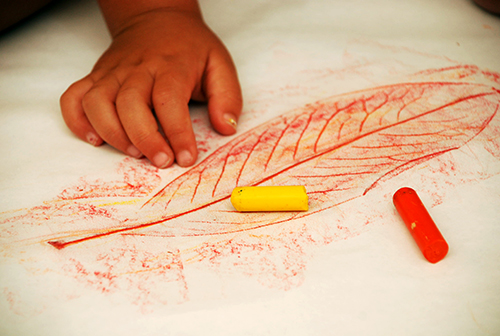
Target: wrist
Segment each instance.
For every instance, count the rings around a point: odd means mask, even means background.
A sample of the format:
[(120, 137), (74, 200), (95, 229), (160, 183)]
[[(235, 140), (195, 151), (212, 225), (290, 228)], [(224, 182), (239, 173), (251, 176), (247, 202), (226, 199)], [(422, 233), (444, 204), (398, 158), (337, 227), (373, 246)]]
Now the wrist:
[(197, 0), (112, 0), (98, 0), (98, 2), (109, 30), (113, 37), (133, 24), (136, 19), (149, 13), (158, 12), (181, 12), (197, 17), (201, 18), (201, 11)]

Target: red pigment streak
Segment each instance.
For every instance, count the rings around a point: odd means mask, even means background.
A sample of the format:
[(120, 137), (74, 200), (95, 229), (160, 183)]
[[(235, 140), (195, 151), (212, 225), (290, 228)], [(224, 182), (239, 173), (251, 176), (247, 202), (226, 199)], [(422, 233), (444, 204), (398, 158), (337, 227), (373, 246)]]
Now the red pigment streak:
[(90, 240), (104, 237), (115, 234), (122, 233), (133, 230), (144, 228), (162, 223), (168, 220), (171, 220), (176, 218), (199, 210), (208, 207), (225, 199), (231, 198), (228, 195), (226, 198), (217, 200), (211, 203), (206, 204), (197, 208), (181, 213), (176, 214), (160, 220), (158, 221), (151, 222), (123, 228), (119, 229), (111, 230), (110, 231), (79, 239), (65, 242), (59, 241), (48, 241), (48, 243), (58, 249), (62, 249), (68, 246), (80, 243), (86, 241)]
[[(241, 168), (238, 173), (237, 179), (236, 180), (236, 184), (239, 185), (239, 182), (241, 178), (241, 175), (247, 163), (250, 158), (252, 153), (254, 152), (256, 147), (260, 144), (261, 140), (267, 133), (267, 132), (268, 131), (264, 132), (259, 136), (259, 140), (254, 144), (250, 150), (249, 154), (246, 157), (243, 163)], [(213, 191), (212, 196), (215, 194), (215, 187)], [(217, 182), (216, 187), (218, 184)], [(222, 173), (221, 176), (222, 178)], [(220, 180), (219, 178), (219, 180), (218, 183)]]
[(446, 67), (438, 69), (432, 69), (426, 70), (416, 73), (418, 75), (425, 75), (436, 74), (443, 75), (443, 73), (448, 72), (449, 72), (454, 75), (458, 75), (458, 78), (464, 78), (470, 76), (470, 75), (478, 73), (479, 69), (477, 66), (471, 65), (458, 65), (456, 66)]
[[(185, 235), (181, 235), (181, 237), (202, 237), (209, 236), (224, 235), (245, 232), (252, 231), (263, 228), (278, 224), (285, 223), (297, 218), (304, 218), (327, 210), (332, 208), (337, 207), (355, 199), (358, 197), (354, 197), (340, 202), (334, 203), (324, 208), (318, 210), (314, 212), (308, 212), (294, 213), (290, 212), (291, 216), (288, 218), (268, 223), (261, 224), (248, 228), (234, 229), (234, 230), (208, 234), (204, 233), (193, 233)], [(170, 238), (179, 237), (179, 235), (157, 234), (151, 233), (143, 234), (133, 232), (135, 233), (126, 233), (123, 235), (140, 236), (154, 237), (163, 238)], [(202, 223), (205, 221), (196, 221), (196, 223)], [(228, 222), (225, 224), (234, 224), (236, 223)]]
[[(352, 146), (353, 148), (366, 149), (375, 149), (388, 148), (392, 148), (395, 146), (393, 145), (376, 145), (372, 146), (368, 145), (369, 146)], [(435, 142), (427, 141), (429, 142), (419, 142), (404, 144), (399, 144), (400, 147), (405, 146), (413, 147), (415, 146), (432, 144)], [(388, 136), (390, 135), (388, 134), (383, 134)], [(406, 133), (405, 136), (407, 136)]]
[(422, 75), (427, 76), (435, 74), (439, 75), (441, 79), (449, 71), (449, 75), (453, 78), (457, 78), (462, 79), (476, 75), (481, 75), (495, 82), (500, 84), (500, 74), (495, 72), (484, 70), (479, 69), (476, 65), (459, 65), (455, 66), (433, 69), (429, 69), (415, 73), (415, 75)]
[(161, 180), (158, 174), (158, 169), (148, 164), (146, 160), (138, 160), (127, 158), (119, 164), (118, 171), (123, 173), (123, 177), (120, 181), (116, 180), (107, 181), (103, 180), (91, 181), (81, 181), (86, 183), (71, 187), (64, 190), (59, 197), (62, 200), (82, 200), (101, 197), (133, 197), (148, 196)]
[[(191, 294), (183, 269), (197, 262), (197, 268), (225, 276), (237, 273), (251, 278), (267, 288), (286, 290), (302, 284), (311, 249), (361, 234), (375, 218), (383, 218), (388, 214), (376, 210), (368, 212), (362, 207), (341, 208), (332, 216), (318, 218), (313, 216), (351, 201), (367, 193), (382, 181), (389, 179), (418, 164), (465, 145), (473, 138), (477, 137), (467, 154), (475, 155), (474, 147), (482, 146), (499, 159), (498, 117), (489, 125), (499, 108), (496, 96), (467, 100), (426, 117), (395, 126), (395, 122), (412, 116), (484, 91), (486, 86), (470, 84), (470, 91), (464, 83), (453, 86), (443, 83), (436, 85), (412, 83), (361, 91), (307, 105), (255, 128), (216, 150), (198, 165), (167, 184), (151, 198), (152, 190), (158, 190), (161, 179), (154, 171), (151, 178), (132, 160), (133, 165), (119, 172), (123, 176), (110, 182), (99, 180), (88, 182), (83, 179), (79, 185), (67, 189), (56, 199), (34, 208), (19, 210), (16, 216), (0, 222), (0, 237), (11, 240), (6, 249), (17, 248), (27, 253), (19, 262), (29, 269), (39, 271), (44, 268), (44, 246), (37, 243), (50, 241), (54, 249), (72, 245), (66, 240), (103, 233), (107, 236), (114, 229), (128, 229), (108, 241), (99, 241), (91, 248), (70, 248), (61, 252), (58, 264), (52, 269), (60, 275), (72, 277), (82, 285), (110, 298), (117, 295), (124, 297), (143, 311), (152, 311), (156, 305), (174, 304), (198, 298), (195, 290)], [(293, 213), (247, 217), (229, 209), (224, 198), (234, 182), (252, 185), (273, 174), (265, 183), (272, 184), (304, 181), (314, 208), (304, 214)], [(453, 182), (458, 183), (456, 171), (470, 174), (472, 182), (477, 178), (476, 170), (466, 173), (460, 165), (454, 166), (454, 154), (438, 158), (425, 168), (424, 181), (430, 190), (443, 190)], [(133, 214), (128, 203), (119, 201), (121, 196), (144, 197), (142, 211)], [(364, 118), (363, 131), (369, 132), (391, 124), (395, 129), (372, 133), (365, 139), (366, 134), (357, 134)], [(74, 287), (71, 294), (60, 292), (68, 299), (89, 293)], [(387, 104), (373, 115), (371, 110), (387, 97)], [(433, 196), (434, 204), (440, 203), (443, 196), (437, 191)], [(298, 160), (304, 163), (284, 170)], [(145, 224), (143, 231), (135, 230), (139, 224)], [(450, 180), (441, 180), (441, 174), (450, 176)], [(215, 287), (209, 295), (219, 295)], [(225, 285), (232, 286), (232, 281), (225, 281)], [(479, 166), (483, 156), (478, 155)], [(218, 203), (206, 204), (220, 199)]]
[(302, 139), (307, 129), (311, 122), (313, 116), (312, 112), (309, 116), (307, 121), (300, 134), (299, 138), (296, 143), (294, 150), (293, 158), (295, 161), (296, 157), (298, 148), (299, 148), (300, 142)]
[[(169, 187), (179, 183), (173, 194), (167, 203), (166, 208), (182, 185), (188, 181), (194, 174), (198, 181), (202, 181), (201, 174), (207, 171), (206, 168), (214, 168), (206, 164), (212, 162), (212, 156), (215, 160), (219, 153), (227, 153), (222, 159), (223, 164), (219, 172), (215, 185), (212, 190), (212, 200), (201, 204), (195, 205), (190, 209), (152, 221), (118, 229), (114, 229), (101, 233), (66, 242), (58, 241), (50, 241), (49, 243), (55, 247), (60, 249), (70, 245), (80, 243), (86, 241), (111, 235), (144, 228), (163, 223), (169, 220), (192, 213), (228, 199), (230, 194), (220, 196), (214, 200), (216, 189), (220, 182), (224, 173), (228, 167), (228, 160), (230, 156), (235, 155), (231, 150), (243, 139), (254, 136), (254, 132), (247, 132), (211, 155), (197, 166), (170, 183), (153, 197), (146, 204), (159, 195)], [(247, 185), (261, 185), (295, 169), (300, 166), (311, 161), (318, 159), (324, 156), (372, 135), (380, 134), (387, 129), (409, 123), (441, 110), (469, 101), (496, 94), (496, 92), (483, 92), (459, 98), (435, 108), (410, 116), (403, 120), (398, 120), (393, 123), (370, 130), (347, 139), (340, 143), (331, 145), (318, 153), (311, 151), (304, 154), (296, 160), (297, 150), (295, 149), (289, 164), (286, 159), (282, 166), (274, 172), (270, 172), (267, 176), (261, 177)], [(412, 83), (408, 84), (401, 84), (377, 88), (377, 90), (394, 90), (398, 88), (402, 85), (419, 89), (425, 93), (424, 87), (428, 87), (429, 91), (432, 87), (462, 87), (466, 86), (475, 87), (484, 87), (476, 85), (459, 83)], [(300, 114), (294, 117), (292, 122), (285, 125), (284, 130), (280, 135), (271, 151), (272, 156), (284, 138), (288, 129), (295, 131), (302, 125), (295, 122), (304, 114)], [(417, 151), (409, 154), (422, 154), (422, 157), (408, 160), (408, 163), (400, 166), (390, 171), (390, 173), (395, 171), (413, 162), (417, 162), (439, 155), (436, 153), (427, 155)], [(277, 121), (272, 121), (270, 126), (265, 127), (263, 132), (267, 132), (268, 128), (279, 124), (280, 117)], [(214, 233), (203, 233), (199, 235), (210, 235), (228, 233), (223, 231)], [(450, 150), (458, 148), (454, 145), (451, 149), (443, 150), (443, 153)], [(191, 202), (195, 201), (195, 195), (190, 196)], [(316, 139), (313, 146), (317, 148), (318, 139)], [(363, 193), (372, 188), (374, 184), (371, 184), (369, 188)], [(197, 193), (199, 185), (197, 184), (195, 194)], [(325, 128), (320, 133), (323, 137)], [(319, 109), (313, 109), (311, 113), (313, 113)], [(261, 138), (257, 136), (257, 144)], [(362, 94), (365, 92), (361, 91), (356, 94)], [(326, 176), (335, 176), (335, 174), (331, 174)], [(307, 118), (309, 123), (312, 118)], [(269, 224), (277, 223), (283, 221), (278, 221)], [(366, 105), (362, 98), (361, 102)], [(296, 218), (293, 214), (291, 219)], [(338, 114), (338, 110), (333, 113)], [(483, 125), (488, 124), (485, 121)], [(488, 120), (492, 119), (491, 115)], [(358, 174), (366, 174), (362, 172)], [(381, 179), (379, 178), (375, 183)]]
[[(334, 107), (336, 110), (336, 112), (332, 114), (330, 118), (327, 121), (321, 130), (317, 139), (315, 142), (314, 147), (314, 153), (316, 153), (319, 140), (322, 138), (324, 132), (329, 124), (333, 118), (339, 114), (339, 113), (347, 110), (356, 104), (358, 102), (352, 102), (352, 103), (340, 109), (337, 108), (337, 104), (336, 103)], [(342, 128), (344, 124), (342, 124), (338, 132), (338, 139), (339, 141), (342, 129)]]
[(286, 126), (285, 126), (283, 130), (280, 134), (276, 143), (275, 146), (273, 146), (267, 161), (265, 166), (265, 170), (267, 170), (268, 165), (274, 154), (276, 149), (280, 143), (283, 137), (286, 132), (290, 127), (290, 125), (294, 123), (300, 116), (296, 116), (290, 123), (286, 123), (286, 118), (284, 118)]
[[(214, 197), (217, 187), (225, 171), (225, 169), (227, 165), (227, 161), (229, 158), (229, 156), (226, 156), (224, 160), (224, 162), (222, 166), (222, 169), (220, 173), (218, 179), (217, 177), (217, 182), (216, 182), (212, 192), (212, 197)], [(193, 194), (192, 200), (194, 199), (194, 195)], [(236, 145), (236, 143), (234, 147), (233, 145), (233, 149)], [(200, 175), (201, 177), (201, 174)]]
[[(400, 120), (401, 116), (401, 114), (404, 110), (406, 108), (418, 100), (418, 98), (413, 98), (415, 99), (411, 100), (406, 104), (401, 107), (398, 111), (396, 115), (397, 115), (397, 120)], [(399, 98), (401, 100), (407, 97), (410, 92), (409, 93), (409, 89), (406, 88), (403, 93)]]
[[(102, 294), (111, 295), (118, 293), (129, 298), (133, 304), (140, 306), (144, 313), (150, 304), (157, 303), (165, 304), (176, 296), (179, 302), (184, 302), (188, 300), (187, 294), (188, 290), (186, 280), (184, 276), (184, 268), (179, 251), (164, 251), (159, 253), (143, 249), (138, 249), (133, 246), (118, 247), (114, 246), (103, 252), (94, 253), (92, 262), (85, 260), (79, 260), (79, 255), (68, 257), (65, 263), (60, 266), (57, 270), (63, 270), (67, 276), (73, 277), (87, 287), (91, 287)], [(175, 292), (169, 291), (169, 297), (165, 297), (165, 290), (174, 289)]]
[(446, 153), (450, 151), (458, 149), (458, 147), (452, 148), (442, 151), (430, 154), (407, 162), (399, 166), (385, 174), (376, 180), (372, 185), (365, 189), (363, 195), (365, 195), (377, 185), (382, 181), (385, 180), (389, 177), (394, 176), (401, 172), (401, 171), (406, 170), (410, 167), (412, 167), (420, 163), (441, 155)]
[[(196, 182), (195, 187), (192, 198), (191, 197), (191, 201), (192, 203), (196, 195), (198, 190), (198, 186), (200, 185), (202, 178), (202, 173), (200, 173), (199, 176), (197, 183)], [(145, 205), (144, 203), (143, 207)], [(167, 205), (168, 207), (168, 204)]]
[(333, 177), (346, 176), (359, 175), (372, 174), (375, 172), (371, 171), (362, 171), (360, 172), (341, 173), (337, 174), (319, 175), (310, 176), (304, 175), (296, 175), (293, 177), (302, 178), (307, 178), (305, 179), (314, 178), (318, 178)]

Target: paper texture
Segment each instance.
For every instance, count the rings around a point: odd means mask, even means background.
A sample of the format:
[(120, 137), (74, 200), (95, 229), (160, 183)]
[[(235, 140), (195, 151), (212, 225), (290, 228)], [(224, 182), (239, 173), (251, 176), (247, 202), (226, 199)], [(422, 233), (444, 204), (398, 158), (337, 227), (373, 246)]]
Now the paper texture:
[[(110, 41), (96, 3), (79, 1), (57, 6), (0, 39), (0, 155), (0, 249), (0, 335), (380, 335), (492, 335), (500, 332), (500, 246), (498, 242), (500, 210), (500, 19), (484, 12), (469, 1), (422, 1), (418, 2), (374, 1), (363, 5), (338, 1), (243, 2), (201, 1), (206, 21), (229, 47), (238, 69), (246, 103), (236, 136), (222, 137), (211, 129), (204, 105), (192, 105), (191, 114), (201, 155), (195, 167), (158, 170), (146, 161), (128, 158), (109, 147), (94, 148), (72, 136), (59, 115), (58, 98), (67, 86), (87, 73)], [(392, 194), (405, 185), (416, 190), (451, 248), (448, 255), (438, 264), (427, 263), (392, 205)], [(305, 185), (310, 199), (308, 212), (238, 214), (228, 200), (235, 185)]]

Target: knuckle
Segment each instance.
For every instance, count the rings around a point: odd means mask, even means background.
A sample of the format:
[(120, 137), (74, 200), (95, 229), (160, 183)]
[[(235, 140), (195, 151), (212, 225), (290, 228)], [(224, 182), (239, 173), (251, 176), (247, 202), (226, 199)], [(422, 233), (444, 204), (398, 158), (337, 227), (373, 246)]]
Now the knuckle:
[(156, 90), (154, 91), (152, 96), (153, 104), (156, 106), (162, 106), (166, 104), (170, 100), (170, 96), (168, 90), (163, 90)]
[(88, 92), (83, 95), (82, 100), (82, 106), (86, 109), (90, 106), (94, 105), (96, 101), (102, 100), (103, 96), (98, 87), (92, 87)]
[(164, 61), (162, 57), (154, 50), (147, 48), (143, 53), (141, 60), (141, 64), (149, 68), (150, 67), (155, 67), (159, 64), (163, 63)]
[(133, 87), (122, 87), (118, 93), (117, 94), (116, 99), (116, 103), (119, 104), (129, 104), (139, 98), (139, 92)]
[(180, 88), (185, 86), (185, 83), (178, 82), (176, 85), (175, 82), (172, 86), (164, 87), (160, 89), (154, 89), (152, 96), (152, 101), (155, 107), (161, 107), (166, 105), (173, 106), (180, 106), (187, 105), (190, 99), (189, 95), (178, 89), (174, 89), (175, 87)]
[(133, 128), (127, 130), (127, 134), (129, 138), (135, 146), (136, 145), (139, 149), (144, 149), (154, 144), (157, 135), (159, 135), (158, 130), (158, 126), (156, 123), (150, 124), (145, 123), (138, 125)]
[(232, 92), (233, 93), (228, 93), (226, 97), (227, 105), (231, 107), (232, 109), (237, 110), (234, 112), (238, 112), (238, 115), (240, 113), (243, 106), (243, 100), (240, 94)]
[(66, 89), (60, 97), (59, 102), (62, 108), (68, 105), (74, 99), (78, 97), (78, 90), (77, 86), (81, 81), (74, 83)]
[(106, 140), (109, 144), (116, 148), (120, 149), (122, 148), (121, 144), (127, 142), (125, 133), (123, 131), (120, 127), (113, 126), (109, 126), (104, 128), (100, 131), (102, 138)]
[(171, 73), (167, 80), (163, 79), (157, 84), (153, 87), (152, 96), (153, 103), (156, 105), (164, 105), (168, 103), (186, 103), (190, 100), (192, 91), (195, 86), (195, 81), (191, 76), (185, 75), (178, 75), (174, 73)]
[(149, 148), (153, 145), (156, 132), (157, 131), (153, 131), (146, 129), (145, 130), (141, 130), (135, 133), (130, 135), (131, 141), (141, 150), (143, 150)]
[(188, 138), (190, 134), (190, 130), (189, 126), (176, 124), (177, 125), (172, 125), (167, 129), (165, 131), (168, 138), (177, 138), (181, 139)]
[(66, 107), (70, 101), (71, 99), (71, 91), (70, 93), (67, 89), (60, 97), (59, 100), (59, 104), (63, 113), (67, 112), (66, 111)]
[(153, 70), (169, 67), (174, 69), (168, 69), (171, 71), (175, 71), (175, 67), (170, 66), (173, 64), (179, 64), (179, 56), (174, 52), (176, 51), (171, 50), (164, 52), (159, 53), (155, 48), (146, 48), (141, 55), (140, 64), (143, 65), (145, 68)]

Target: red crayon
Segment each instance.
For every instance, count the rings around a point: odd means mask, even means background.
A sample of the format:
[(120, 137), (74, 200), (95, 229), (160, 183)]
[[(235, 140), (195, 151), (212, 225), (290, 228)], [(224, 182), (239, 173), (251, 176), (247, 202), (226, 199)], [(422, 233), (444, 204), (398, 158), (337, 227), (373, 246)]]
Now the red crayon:
[(393, 197), (393, 202), (397, 210), (424, 256), (429, 262), (436, 263), (443, 259), (447, 254), (449, 247), (415, 191), (407, 186), (398, 190)]

